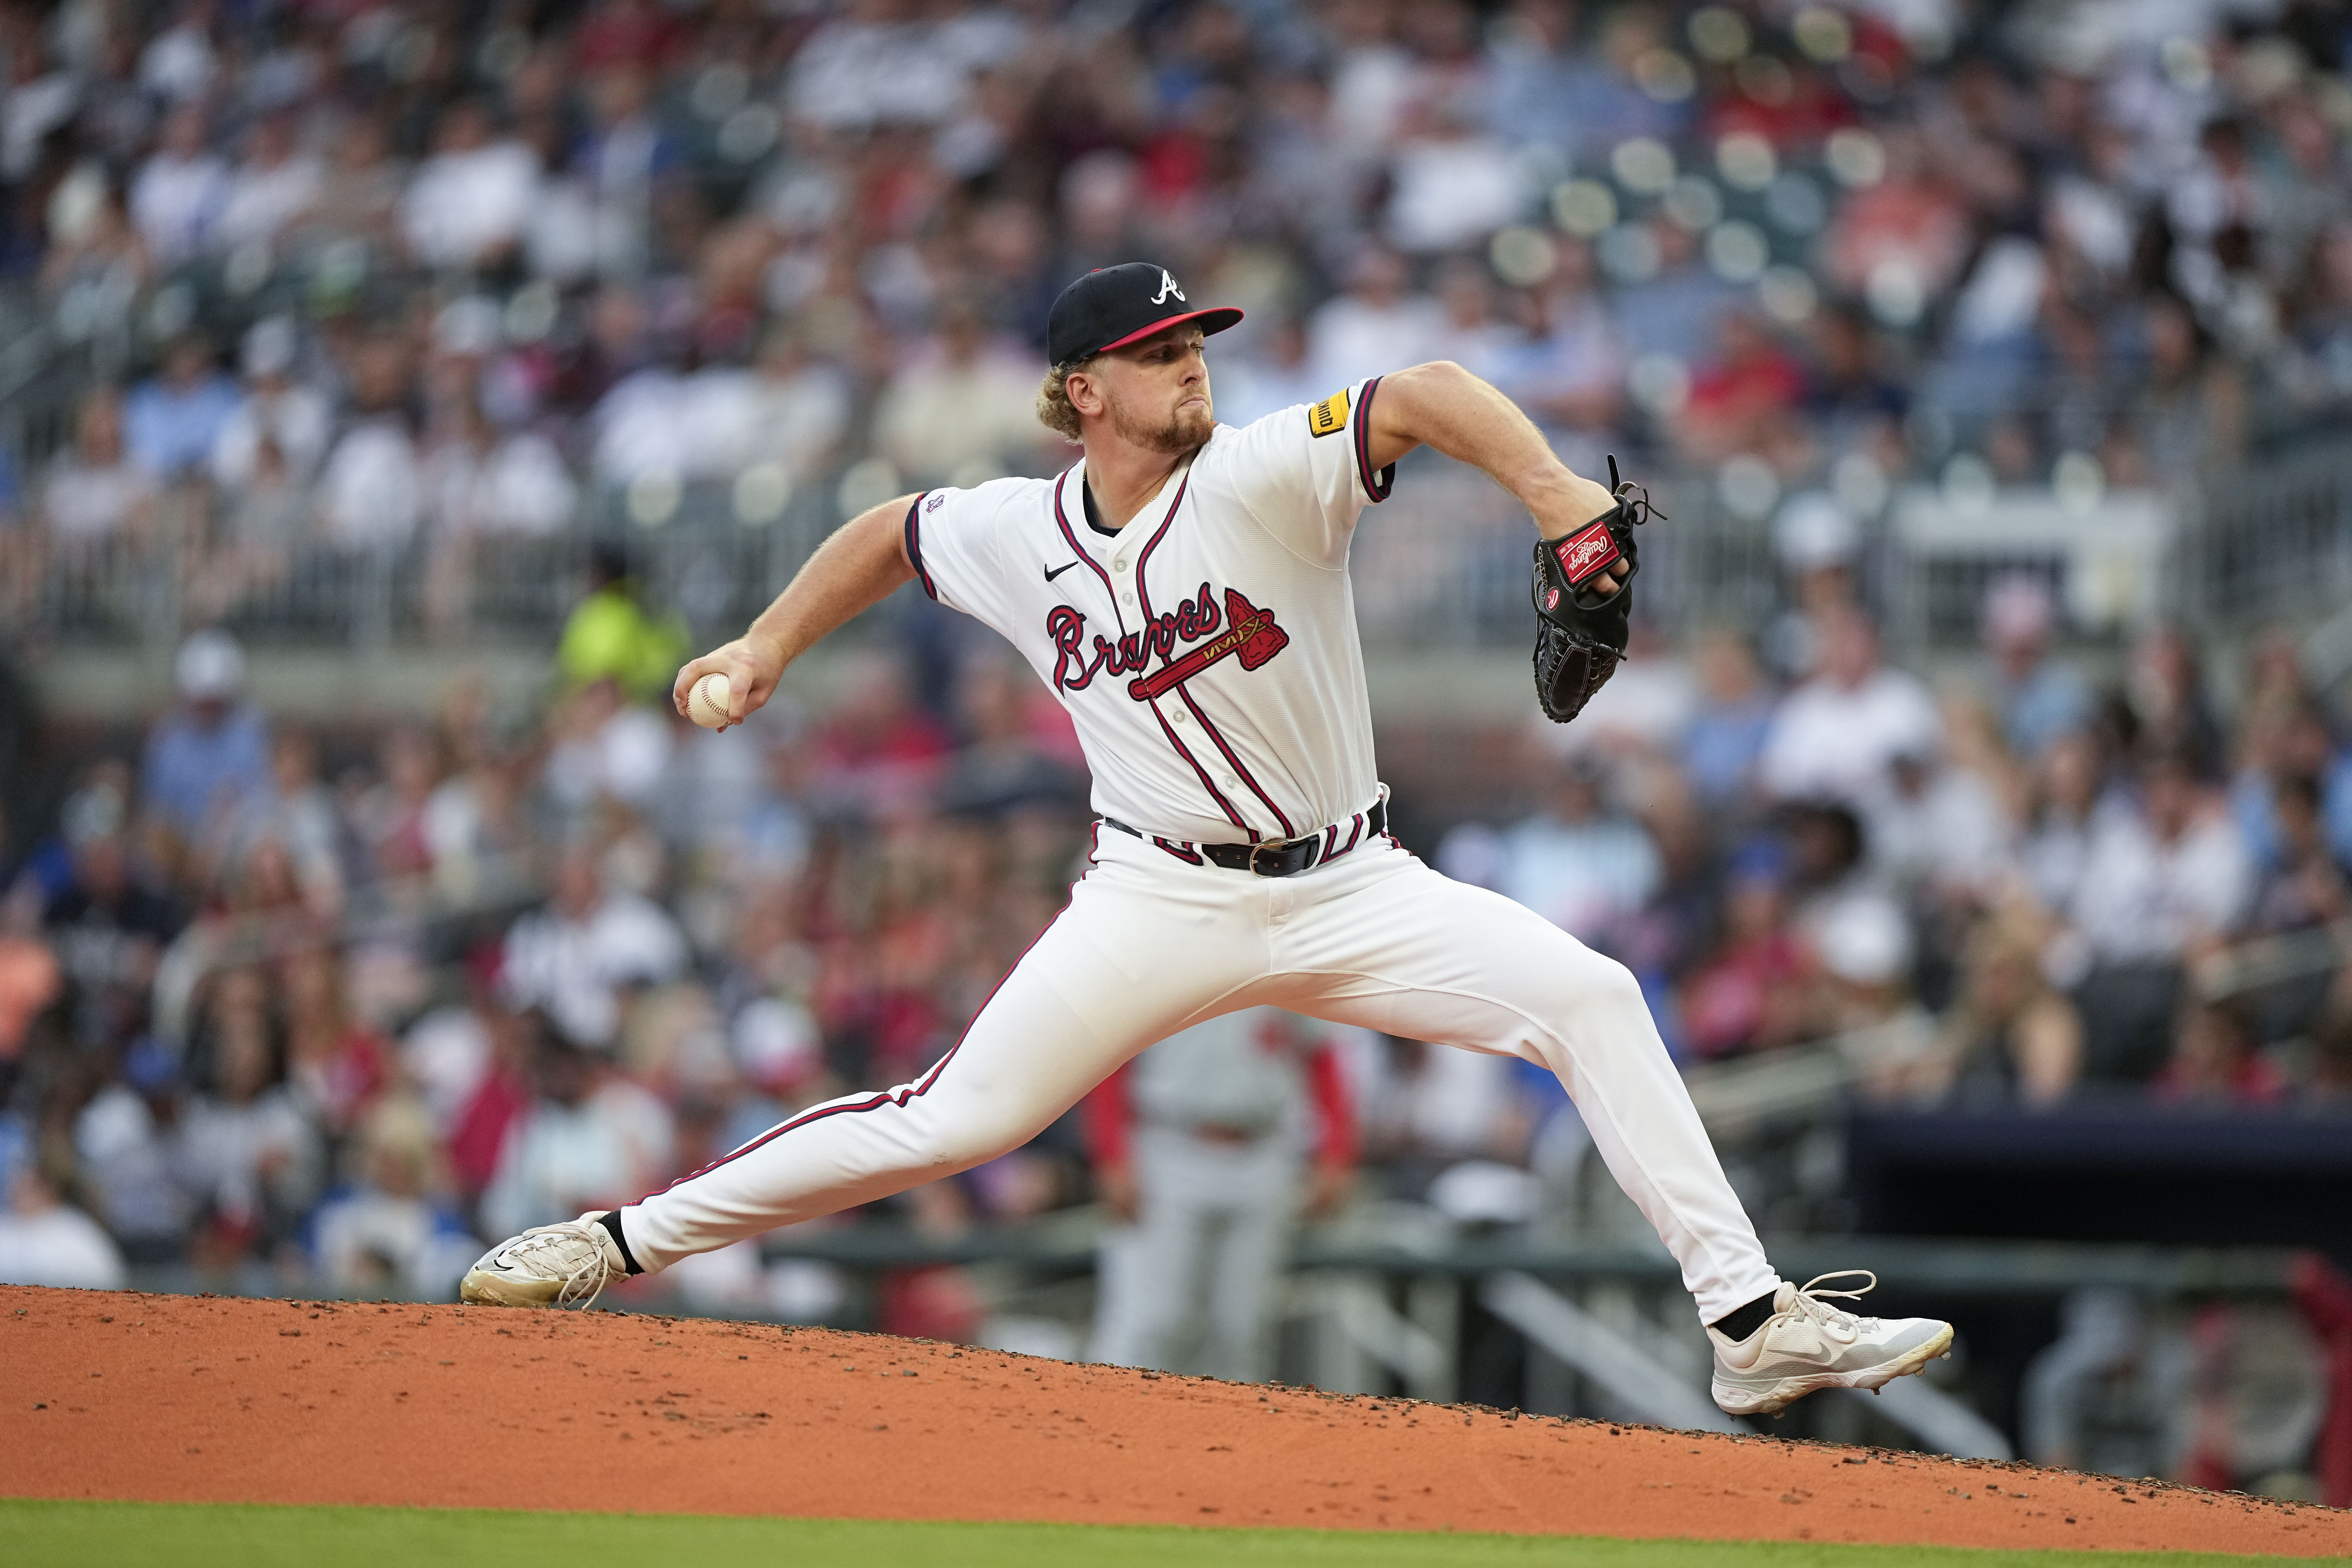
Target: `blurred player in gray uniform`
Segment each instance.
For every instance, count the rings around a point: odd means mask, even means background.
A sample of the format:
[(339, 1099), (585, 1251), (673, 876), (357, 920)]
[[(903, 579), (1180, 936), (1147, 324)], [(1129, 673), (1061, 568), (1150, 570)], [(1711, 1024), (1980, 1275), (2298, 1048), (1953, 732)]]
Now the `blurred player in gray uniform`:
[(1103, 1238), (1092, 1360), (1255, 1382), (1272, 1374), (1272, 1321), (1280, 1275), (1298, 1218), (1327, 1213), (1342, 1195), (1354, 1162), (1353, 1119), (1328, 1031), (1280, 1008), (1259, 1006), (1228, 1014), (1184, 1030), (1146, 1050), (1094, 1092), (1086, 1103), (1088, 1131), (1105, 1205), (1122, 1221)]

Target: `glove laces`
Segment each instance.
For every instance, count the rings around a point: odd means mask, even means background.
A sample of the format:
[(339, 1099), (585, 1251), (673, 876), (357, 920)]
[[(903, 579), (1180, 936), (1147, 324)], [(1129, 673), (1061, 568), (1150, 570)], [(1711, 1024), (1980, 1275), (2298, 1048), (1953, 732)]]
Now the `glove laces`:
[(1628, 523), (1638, 525), (1651, 520), (1667, 521), (1667, 514), (1655, 509), (1652, 503), (1646, 488), (1621, 479), (1614, 454), (1610, 454), (1607, 458), (1610, 477), (1609, 491), (1619, 500)]
[[(1815, 1278), (1795, 1291), (1790, 1308), (1817, 1322), (1835, 1327), (1846, 1332), (1874, 1332), (1880, 1328), (1880, 1320), (1832, 1305), (1827, 1298), (1858, 1300), (1863, 1295), (1874, 1289), (1878, 1281), (1874, 1272), (1864, 1269), (1853, 1269), (1830, 1272)], [(1868, 1281), (1856, 1289), (1821, 1289), (1827, 1280), (1860, 1278)]]
[(559, 1307), (578, 1306), (583, 1310), (593, 1306), (615, 1271), (607, 1258), (606, 1246), (593, 1224), (571, 1221), (529, 1230), (501, 1252), (501, 1258), (528, 1263), (541, 1254), (561, 1254), (569, 1243), (586, 1242), (586, 1256), (566, 1266), (557, 1258), (548, 1258), (547, 1272), (561, 1280), (555, 1301)]

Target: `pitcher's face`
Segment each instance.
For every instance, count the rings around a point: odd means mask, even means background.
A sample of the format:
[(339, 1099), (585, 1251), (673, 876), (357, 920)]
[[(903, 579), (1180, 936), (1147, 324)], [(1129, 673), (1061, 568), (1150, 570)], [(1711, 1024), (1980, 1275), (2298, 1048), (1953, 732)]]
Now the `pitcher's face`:
[(1103, 403), (1114, 433), (1130, 444), (1173, 456), (1194, 450), (1207, 441), (1214, 427), (1213, 404), (1204, 354), (1204, 335), (1197, 326), (1182, 324), (1102, 356), (1087, 375)]

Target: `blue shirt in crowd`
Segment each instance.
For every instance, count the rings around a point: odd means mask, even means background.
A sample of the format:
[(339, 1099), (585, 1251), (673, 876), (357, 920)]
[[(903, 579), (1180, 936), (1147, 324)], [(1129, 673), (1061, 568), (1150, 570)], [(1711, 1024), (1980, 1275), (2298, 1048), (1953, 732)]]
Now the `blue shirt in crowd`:
[(257, 708), (244, 704), (228, 710), (209, 725), (193, 708), (177, 709), (160, 721), (150, 738), (143, 764), (142, 786), (147, 806), (184, 837), (194, 837), (218, 804), (228, 806), (272, 787), (267, 723)]
[(123, 414), (124, 442), (129, 456), (139, 468), (159, 476), (172, 477), (201, 466), (208, 459), (221, 430), (241, 400), (236, 384), (225, 375), (213, 374), (189, 386), (175, 386), (155, 379), (141, 384), (125, 400)]

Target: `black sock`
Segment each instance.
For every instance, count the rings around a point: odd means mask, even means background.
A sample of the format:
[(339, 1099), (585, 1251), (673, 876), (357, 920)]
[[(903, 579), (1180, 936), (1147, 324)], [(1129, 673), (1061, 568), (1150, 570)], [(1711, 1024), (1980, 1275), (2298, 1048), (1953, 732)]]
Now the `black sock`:
[(607, 1230), (623, 1256), (626, 1273), (633, 1278), (645, 1272), (633, 1255), (622, 1228), (620, 1211), (616, 1209), (601, 1214), (596, 1222)]
[(1778, 1290), (1759, 1297), (1713, 1322), (1708, 1326), (1735, 1342), (1742, 1342), (1751, 1335), (1772, 1316)]

